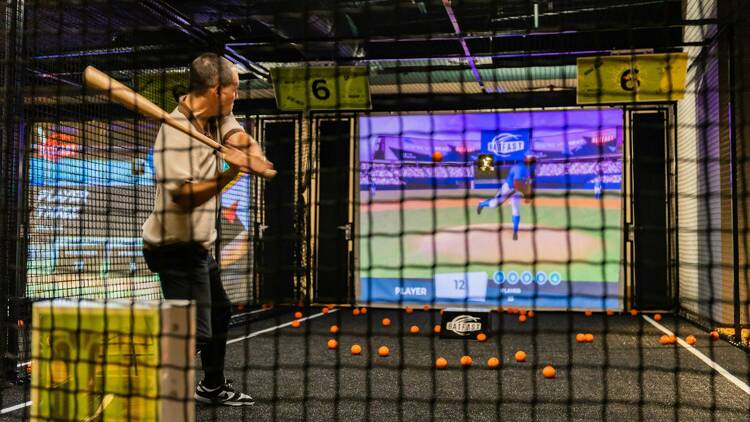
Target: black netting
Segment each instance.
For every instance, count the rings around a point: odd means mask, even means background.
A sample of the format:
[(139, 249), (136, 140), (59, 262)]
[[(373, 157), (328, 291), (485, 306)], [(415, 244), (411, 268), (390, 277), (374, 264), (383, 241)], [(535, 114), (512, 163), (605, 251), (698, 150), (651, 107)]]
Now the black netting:
[(320, 0), (200, 1), (146, 0), (4, 1), (1, 8), (0, 259), (1, 357), (0, 420), (88, 421), (259, 420), (745, 420), (750, 410), (750, 283), (748, 279), (746, 165), (749, 145), (750, 7), (740, 0), (556, 0)]

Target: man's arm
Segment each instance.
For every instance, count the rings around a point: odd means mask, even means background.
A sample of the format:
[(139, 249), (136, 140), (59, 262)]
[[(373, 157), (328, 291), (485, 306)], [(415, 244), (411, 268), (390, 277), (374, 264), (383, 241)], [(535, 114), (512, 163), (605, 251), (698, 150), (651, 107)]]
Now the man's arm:
[(257, 141), (250, 135), (243, 131), (237, 131), (232, 134), (226, 139), (225, 143), (229, 145), (233, 146), (243, 151), (247, 151), (250, 155), (254, 155), (266, 159), (261, 148)]
[(218, 177), (211, 179), (195, 183), (184, 183), (178, 188), (170, 193), (172, 200), (181, 208), (185, 210), (191, 210), (203, 204), (221, 192), (225, 186), (235, 178), (239, 173), (239, 169), (232, 166)]

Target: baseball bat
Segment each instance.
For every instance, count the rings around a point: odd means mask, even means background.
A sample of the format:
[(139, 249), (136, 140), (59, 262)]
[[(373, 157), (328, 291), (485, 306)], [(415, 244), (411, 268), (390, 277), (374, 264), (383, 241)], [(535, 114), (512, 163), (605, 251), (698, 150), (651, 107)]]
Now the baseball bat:
[[(87, 66), (84, 71), (83, 78), (86, 85), (93, 88), (106, 92), (111, 100), (120, 104), (131, 110), (150, 118), (158, 120), (182, 132), (217, 151), (222, 153), (225, 149), (222, 145), (205, 135), (193, 129), (185, 122), (178, 120), (149, 100), (125, 85), (101, 71), (92, 66)], [(260, 175), (269, 179), (275, 176), (277, 172), (272, 169), (267, 169)]]

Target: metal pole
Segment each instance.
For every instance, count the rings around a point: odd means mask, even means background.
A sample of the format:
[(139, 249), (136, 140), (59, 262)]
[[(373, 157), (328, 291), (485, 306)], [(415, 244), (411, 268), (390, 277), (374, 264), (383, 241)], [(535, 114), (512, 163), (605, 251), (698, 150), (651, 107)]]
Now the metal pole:
[(18, 178), (19, 164), (22, 157), (21, 151), (22, 131), (22, 110), (21, 88), (22, 82), (21, 59), (23, 51), (24, 0), (12, 0), (6, 3), (3, 18), (2, 30), (5, 41), (2, 59), (2, 78), (5, 100), (2, 106), (2, 125), (0, 157), (0, 193), (3, 203), (0, 213), (0, 268), (0, 310), (2, 314), (0, 329), (0, 370), (5, 378), (15, 380), (17, 372), (16, 366), (18, 350), (17, 328), (14, 316), (18, 314), (18, 310), (12, 307), (17, 303), (19, 274), (18, 261), (18, 214), (20, 185)]
[(730, 149), (730, 170), (731, 192), (732, 224), (732, 242), (733, 252), (732, 256), (733, 278), (733, 313), (735, 333), (735, 339), (738, 343), (742, 343), (742, 334), (740, 320), (740, 273), (739, 250), (739, 224), (738, 209), (737, 186), (737, 153), (735, 119), (734, 113), (735, 99), (735, 85), (734, 36), (735, 34), (733, 24), (726, 35), (728, 40), (729, 103), (728, 106), (728, 122)]

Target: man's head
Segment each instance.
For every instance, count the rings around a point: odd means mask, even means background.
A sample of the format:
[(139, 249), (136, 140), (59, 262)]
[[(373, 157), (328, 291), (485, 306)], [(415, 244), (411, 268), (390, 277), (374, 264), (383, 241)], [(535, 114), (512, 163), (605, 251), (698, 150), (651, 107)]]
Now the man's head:
[(532, 165), (536, 164), (537, 160), (537, 157), (533, 154), (532, 154), (529, 153), (524, 156), (524, 163), (527, 165)]
[(230, 115), (239, 85), (239, 78), (236, 66), (226, 59), (213, 53), (204, 53), (195, 59), (190, 65), (190, 94), (204, 100), (211, 115), (218, 116)]

